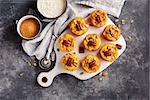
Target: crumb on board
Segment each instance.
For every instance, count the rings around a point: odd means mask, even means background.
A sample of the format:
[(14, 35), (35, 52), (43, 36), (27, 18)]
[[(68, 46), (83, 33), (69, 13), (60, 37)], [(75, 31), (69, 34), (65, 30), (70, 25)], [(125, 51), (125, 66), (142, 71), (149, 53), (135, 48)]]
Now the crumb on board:
[(79, 49), (79, 53), (84, 53), (85, 51), (83, 46), (80, 46)]
[(80, 75), (83, 75), (84, 73), (85, 72), (80, 72)]

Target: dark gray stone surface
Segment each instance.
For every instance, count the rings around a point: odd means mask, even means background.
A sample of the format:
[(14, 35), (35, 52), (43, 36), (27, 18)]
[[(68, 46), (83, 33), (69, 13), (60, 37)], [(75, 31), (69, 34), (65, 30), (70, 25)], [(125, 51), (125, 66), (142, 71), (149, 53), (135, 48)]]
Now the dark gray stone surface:
[(16, 26), (14, 20), (19, 18), (27, 13), (28, 8), (33, 6), (34, 0), (0, 0), (0, 100), (148, 100), (149, 90), (149, 33), (148, 28), (149, 30), (148, 5), (148, 0), (127, 0), (123, 8), (122, 15), (119, 17), (126, 20), (126, 24), (121, 26), (124, 33), (123, 34), (127, 42), (127, 48), (124, 54), (112, 65), (107, 69), (105, 71), (109, 72), (109, 75), (105, 77), (102, 81), (98, 81), (99, 76), (98, 75), (86, 81), (81, 81), (77, 79), (72, 76), (63, 74), (56, 77), (52, 85), (48, 88), (41, 88), (36, 82), (36, 78), (37, 74), (42, 70), (36, 67), (29, 67), (27, 63), (23, 60), (30, 60), (31, 58), (27, 56), (24, 52), (21, 47), (21, 38), (17, 34), (16, 30)]

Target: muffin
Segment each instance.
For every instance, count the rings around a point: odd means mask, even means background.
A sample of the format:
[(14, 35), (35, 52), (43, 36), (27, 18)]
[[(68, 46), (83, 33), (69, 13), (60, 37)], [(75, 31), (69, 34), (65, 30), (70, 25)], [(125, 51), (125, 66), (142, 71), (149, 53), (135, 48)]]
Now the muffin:
[(110, 25), (106, 26), (106, 27), (103, 32), (104, 33), (102, 33), (104, 38), (110, 41), (115, 41), (119, 39), (121, 35), (122, 32), (121, 31), (118, 27), (112, 24), (113, 25)]
[(87, 28), (86, 20), (84, 18), (78, 17), (76, 18), (75, 18), (70, 22), (69, 27), (70, 31), (74, 34), (79, 36), (82, 35), (88, 31), (88, 26)]
[(66, 70), (73, 71), (77, 69), (79, 67), (80, 63), (78, 56), (76, 54), (72, 54), (68, 53), (69, 54), (64, 55), (61, 60), (61, 61), (63, 65)]
[(87, 49), (89, 51), (94, 51), (98, 50), (101, 44), (101, 42), (100, 35), (98, 34), (88, 34), (85, 38), (83, 42), (83, 44), (86, 50)]
[(107, 21), (108, 20), (107, 15), (105, 11), (101, 9), (97, 10), (96, 10), (91, 13), (89, 17), (90, 24), (96, 27), (101, 27), (105, 25)]
[(100, 61), (97, 56), (93, 55), (89, 55), (85, 57), (82, 62), (81, 65), (84, 70), (89, 73), (95, 72), (99, 69), (100, 65)]
[(111, 43), (107, 43), (109, 44), (105, 44), (102, 48), (101, 47), (100, 54), (102, 58), (103, 59), (107, 61), (111, 62), (116, 60), (118, 56), (118, 49), (116, 45)]
[(58, 46), (61, 51), (65, 52), (69, 52), (74, 50), (76, 44), (76, 40), (75, 37), (69, 34), (64, 34), (66, 35), (61, 36), (58, 41)]

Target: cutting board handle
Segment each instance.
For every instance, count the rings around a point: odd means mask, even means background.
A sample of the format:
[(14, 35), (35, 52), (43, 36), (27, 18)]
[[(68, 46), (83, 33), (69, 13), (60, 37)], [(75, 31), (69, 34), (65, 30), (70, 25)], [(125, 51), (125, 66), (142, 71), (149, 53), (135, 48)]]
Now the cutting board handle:
[(42, 72), (38, 75), (37, 80), (38, 84), (42, 86), (43, 87), (48, 87), (52, 84), (53, 80), (55, 77), (56, 76), (61, 73), (57, 70), (57, 67), (53, 67), (55, 68), (48, 72)]

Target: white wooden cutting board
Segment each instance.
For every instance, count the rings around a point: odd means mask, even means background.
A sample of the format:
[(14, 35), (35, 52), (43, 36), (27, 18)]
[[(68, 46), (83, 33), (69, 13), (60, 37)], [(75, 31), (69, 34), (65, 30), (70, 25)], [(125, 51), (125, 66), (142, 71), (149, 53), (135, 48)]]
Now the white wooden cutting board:
[[(113, 62), (104, 61), (104, 60), (100, 58), (101, 64), (101, 65), (98, 71), (93, 73), (88, 73), (84, 71), (81, 67), (74, 71), (69, 71), (64, 69), (61, 62), (61, 58), (68, 52), (63, 52), (59, 51), (58, 53), (57, 49), (58, 49), (57, 43), (58, 39), (55, 43), (54, 50), (55, 48), (56, 56), (57, 58), (55, 66), (52, 70), (48, 72), (44, 72), (40, 73), (38, 77), (37, 78), (38, 83), (43, 87), (47, 87), (51, 85), (53, 81), (54, 77), (62, 73), (66, 73), (72, 75), (77, 78), (81, 80), (86, 80), (93, 77), (111, 65)], [(109, 43), (111, 42), (106, 40), (102, 37), (102, 33), (106, 26), (110, 24), (114, 24), (108, 17), (108, 20), (105, 26), (101, 27), (102, 28), (98, 28), (91, 26), (89, 26), (89, 28), (88, 32), (85, 32), (87, 33), (81, 36), (75, 36), (77, 41), (77, 44), (74, 51), (71, 52), (73, 53), (75, 51), (81, 61), (86, 55), (91, 54), (95, 54), (95, 55), (100, 51), (98, 50), (94, 52), (90, 52), (85, 50), (85, 53), (79, 53), (79, 46), (87, 34), (94, 33), (100, 34), (102, 43), (100, 49), (104, 44)], [(119, 49), (118, 57), (124, 52), (126, 48), (126, 44), (125, 40), (122, 35), (117, 41), (113, 42), (110, 43), (118, 44), (122, 45), (122, 49), (120, 51)], [(71, 33), (68, 28), (66, 31), (64, 31), (62, 35), (67, 34), (65, 33), (70, 33), (71, 35)], [(43, 76), (45, 78), (47, 78), (47, 82), (43, 82), (42, 80)], [(82, 72), (85, 74), (80, 74)]]

